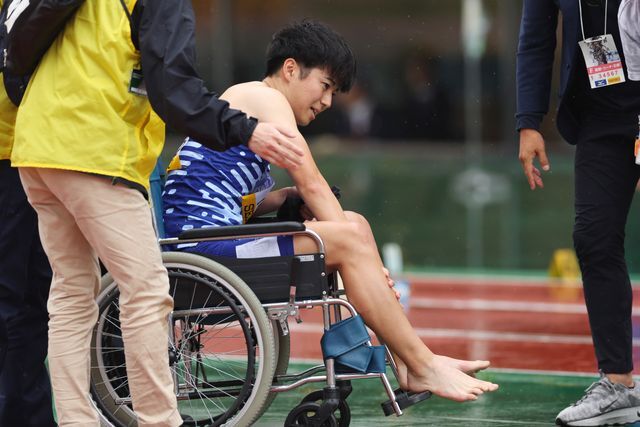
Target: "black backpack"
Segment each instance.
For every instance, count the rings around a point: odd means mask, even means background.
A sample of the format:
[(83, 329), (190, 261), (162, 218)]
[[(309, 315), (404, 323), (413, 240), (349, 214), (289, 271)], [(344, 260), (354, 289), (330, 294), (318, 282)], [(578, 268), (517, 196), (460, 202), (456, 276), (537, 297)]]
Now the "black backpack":
[[(35, 69), (42, 57), (62, 30), (67, 22), (75, 13), (85, 0), (5, 0), (0, 11), (0, 72), (4, 72), (4, 81), (6, 92), (13, 103), (18, 107), (23, 96), (31, 74)], [(133, 45), (138, 49), (138, 29), (143, 6), (142, 0), (137, 1), (132, 13), (130, 13), (123, 0), (119, 0), (121, 5), (130, 21)]]

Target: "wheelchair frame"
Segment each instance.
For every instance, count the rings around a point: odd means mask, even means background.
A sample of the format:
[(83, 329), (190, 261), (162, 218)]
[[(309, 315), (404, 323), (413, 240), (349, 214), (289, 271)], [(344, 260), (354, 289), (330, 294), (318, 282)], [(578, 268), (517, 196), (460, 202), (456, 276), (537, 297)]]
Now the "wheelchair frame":
[[(172, 245), (216, 240), (293, 235), (306, 235), (315, 241), (318, 249), (316, 254), (293, 256), (294, 270), (300, 259), (309, 256), (317, 255), (322, 268), (316, 284), (320, 293), (317, 297), (298, 299), (296, 282), (291, 281), (282, 301), (259, 303), (270, 321), (271, 333), (265, 333), (267, 339), (273, 339), (277, 346), (286, 336), (286, 349), (280, 348), (276, 357), (280, 366), (279, 356), (286, 353), (285, 372), (277, 372), (275, 366), (273, 376), (266, 389), (266, 394), (249, 400), (249, 405), (263, 405), (253, 411), (241, 406), (228, 416), (203, 422), (186, 420), (185, 425), (251, 425), (266, 410), (277, 393), (289, 391), (310, 383), (327, 383), (322, 391), (312, 393), (290, 412), (285, 425), (349, 426), (350, 415), (346, 399), (351, 390), (350, 380), (379, 378), (390, 400), (382, 405), (386, 415), (394, 413), (398, 416), (403, 414), (402, 409), (429, 397), (431, 393), (425, 392), (417, 401), (408, 401), (404, 393), (404, 401), (398, 402), (397, 393), (403, 393), (393, 389), (385, 373), (337, 373), (332, 359), (326, 359), (322, 365), (318, 365), (299, 373), (291, 374), (285, 373), (288, 366), (288, 318), (293, 317), (299, 321), (299, 310), (322, 306), (324, 330), (328, 330), (332, 324), (342, 319), (341, 307), (346, 308), (353, 317), (358, 315), (354, 307), (340, 296), (334, 276), (328, 277), (324, 270), (325, 249), (321, 238), (303, 224), (295, 222), (277, 222), (271, 223), (197, 229), (186, 231), (176, 238), (163, 238), (159, 240), (160, 245)], [(171, 348), (176, 348), (176, 340), (174, 322), (178, 319), (184, 318), (186, 322), (194, 316), (212, 316), (230, 314), (230, 308), (205, 307), (200, 309), (174, 310), (169, 319)], [(92, 375), (92, 391), (105, 418), (114, 423), (114, 413), (131, 403), (130, 397), (115, 397), (112, 408), (105, 408), (100, 403), (93, 384), (97, 382)], [(178, 369), (173, 370), (176, 394), (179, 400), (185, 400), (194, 394), (189, 385), (182, 384)], [(92, 347), (92, 357), (101, 358), (99, 343), (101, 331), (95, 329)], [(115, 282), (103, 290), (98, 298), (99, 302), (113, 297)], [(397, 370), (390, 352), (385, 346), (387, 362), (397, 378)], [(120, 425), (136, 425), (135, 415), (128, 414)], [(103, 377), (107, 368), (92, 365), (92, 371), (96, 368)], [(204, 256), (191, 254), (188, 256), (206, 259), (207, 263), (215, 262)], [(245, 282), (237, 275), (229, 271), (238, 280)], [(259, 386), (253, 382), (251, 392)], [(238, 416), (243, 410), (247, 417)], [(249, 324), (260, 323), (250, 319)], [(252, 313), (245, 307), (248, 316)], [(117, 382), (115, 389), (122, 386)], [(129, 416), (132, 422), (126, 422)]]
[[(183, 233), (179, 238), (160, 239), (160, 245), (166, 245), (180, 243), (194, 243), (213, 240), (222, 240), (232, 238), (243, 238), (268, 237), (282, 235), (307, 235), (315, 241), (321, 258), (325, 256), (324, 244), (318, 234), (306, 228), (303, 223), (283, 222), (270, 224), (267, 232), (257, 232), (265, 229), (265, 224), (200, 229)], [(344, 299), (332, 297), (324, 290), (322, 299), (313, 299), (296, 301), (296, 287), (293, 283), (290, 287), (289, 301), (281, 303), (267, 303), (263, 305), (271, 319), (278, 320), (284, 334), (288, 335), (287, 318), (292, 317), (299, 319), (299, 309), (322, 306), (324, 330), (328, 330), (331, 324), (342, 319), (340, 307), (346, 307), (352, 316), (358, 315), (354, 307)], [(289, 380), (304, 374), (326, 369), (327, 374), (323, 376), (309, 377), (298, 380), (289, 385), (275, 386), (271, 387), (272, 392), (282, 392), (291, 390), (308, 383), (326, 381), (329, 387), (335, 387), (336, 382), (356, 379), (373, 378), (380, 378), (392, 402), (395, 402), (393, 390), (385, 374), (336, 374), (332, 359), (327, 359), (324, 364), (309, 369), (300, 375), (282, 376), (277, 377), (278, 382)], [(387, 348), (387, 356), (394, 372), (397, 373), (396, 366)], [(398, 416), (402, 415), (402, 410), (396, 405), (396, 412)], [(334, 308), (333, 323), (330, 307)], [(298, 229), (295, 231), (286, 231), (292, 228)], [(219, 229), (224, 233), (216, 233)], [(323, 277), (327, 273), (321, 272)], [(337, 286), (333, 291), (337, 293)]]

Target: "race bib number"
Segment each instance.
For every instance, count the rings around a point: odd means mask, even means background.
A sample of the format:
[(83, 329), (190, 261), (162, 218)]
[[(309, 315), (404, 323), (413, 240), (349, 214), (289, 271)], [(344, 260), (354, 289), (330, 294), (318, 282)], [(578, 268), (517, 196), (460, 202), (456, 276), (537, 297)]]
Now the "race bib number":
[(257, 206), (255, 193), (251, 193), (242, 197), (242, 214), (243, 222), (245, 225), (248, 221), (254, 214)]

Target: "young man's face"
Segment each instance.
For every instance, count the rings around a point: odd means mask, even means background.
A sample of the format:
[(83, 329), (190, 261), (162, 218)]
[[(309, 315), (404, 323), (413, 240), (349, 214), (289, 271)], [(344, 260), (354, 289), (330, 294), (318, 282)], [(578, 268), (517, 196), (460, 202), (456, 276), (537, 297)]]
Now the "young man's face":
[(290, 87), (288, 99), (293, 111), (297, 124), (301, 126), (307, 125), (313, 120), (323, 111), (327, 109), (331, 106), (333, 94), (335, 90), (335, 83), (326, 70), (319, 68), (305, 69), (299, 68), (296, 76), (290, 80)]

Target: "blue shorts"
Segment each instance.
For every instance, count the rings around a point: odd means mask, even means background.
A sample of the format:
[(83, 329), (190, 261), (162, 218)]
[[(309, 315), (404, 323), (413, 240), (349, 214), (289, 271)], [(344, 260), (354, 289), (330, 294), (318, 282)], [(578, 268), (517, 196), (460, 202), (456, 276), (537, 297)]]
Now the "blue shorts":
[(254, 258), (284, 256), (294, 256), (293, 236), (287, 235), (285, 236), (276, 236), (242, 239), (211, 241), (194, 244), (180, 244), (176, 245), (177, 250), (208, 255), (238, 258)]

